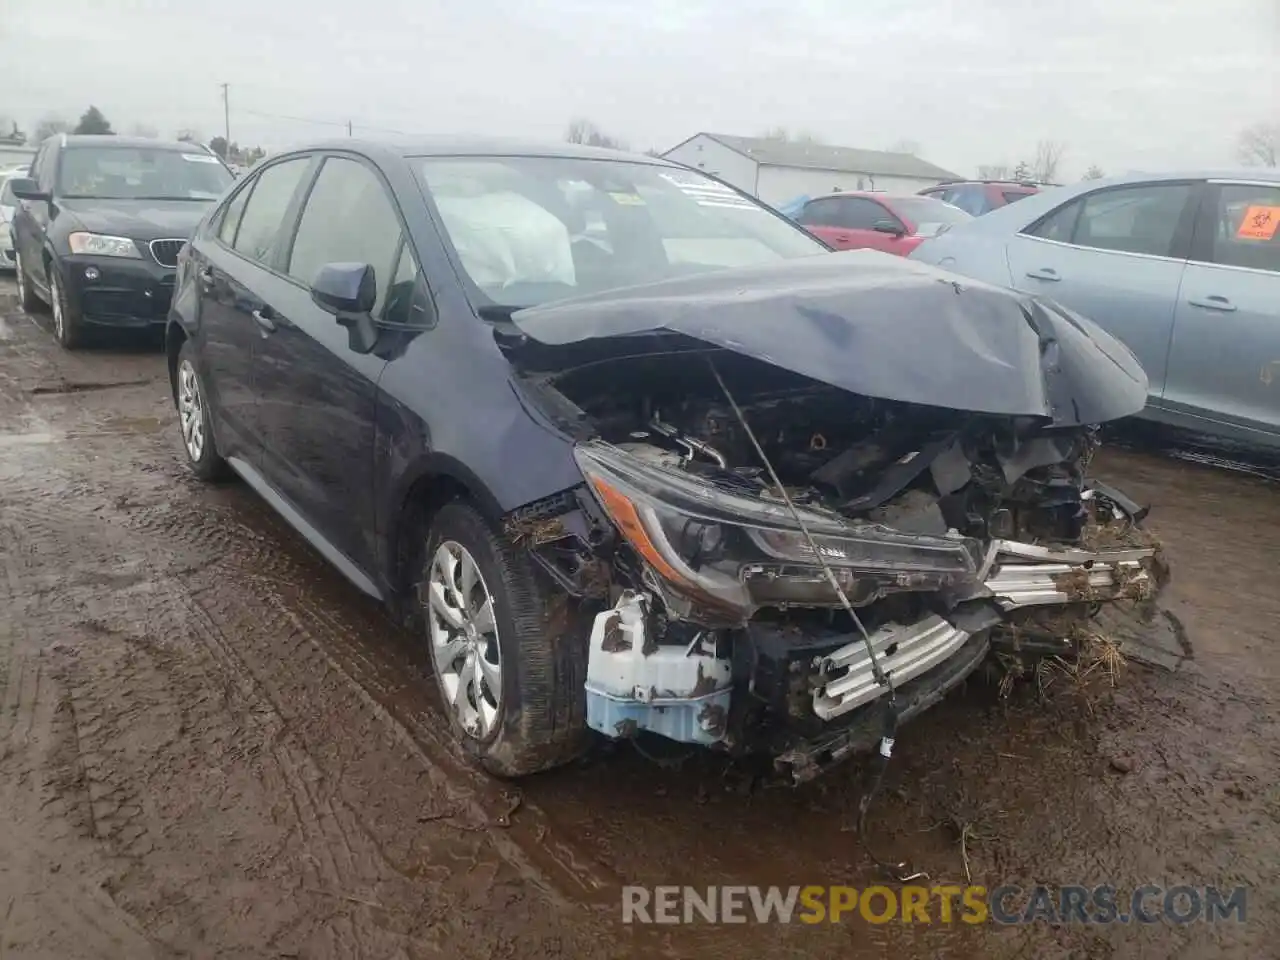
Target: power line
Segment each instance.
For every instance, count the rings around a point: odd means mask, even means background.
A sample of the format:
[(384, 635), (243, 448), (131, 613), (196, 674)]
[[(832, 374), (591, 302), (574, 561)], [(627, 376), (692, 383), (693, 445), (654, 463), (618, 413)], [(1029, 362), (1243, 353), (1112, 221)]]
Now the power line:
[(370, 131), (388, 133), (401, 136), (420, 136), (420, 134), (391, 128), (362, 123), (357, 123), (351, 120), (337, 120), (281, 114), (245, 108), (241, 108), (242, 112), (262, 118), (336, 127), (346, 129), (351, 136), (355, 127)]

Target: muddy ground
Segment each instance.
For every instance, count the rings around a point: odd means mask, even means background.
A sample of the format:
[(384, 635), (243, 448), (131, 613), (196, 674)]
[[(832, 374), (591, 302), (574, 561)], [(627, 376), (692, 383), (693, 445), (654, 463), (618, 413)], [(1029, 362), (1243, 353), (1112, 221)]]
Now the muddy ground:
[(145, 342), (68, 354), (14, 304), (12, 284), (0, 282), (0, 942), (0, 957), (467, 957), (721, 956), (1120, 957), (1275, 956), (1280, 856), (1280, 591), (1276, 590), (1280, 509), (1275, 481), (1144, 451), (1104, 449), (1095, 471), (1155, 505), (1150, 523), (1166, 543), (1175, 576), (1166, 603), (1185, 626), (1186, 657), (1172, 671), (1130, 662), (1115, 688), (1056, 686), (1043, 706), (1024, 688), (1002, 703), (993, 685), (977, 679), (902, 732), (884, 796), (871, 817), (879, 845), (944, 881), (964, 877), (959, 829), (972, 824), (965, 850), (975, 883), (1243, 884), (1251, 887), (1247, 923), (1123, 928), (869, 925), (623, 928), (618, 923), (621, 884), (859, 884), (879, 880), (850, 829), (860, 778), (854, 764), (805, 789), (748, 789), (738, 770), (706, 757), (668, 768), (625, 748), (525, 783), (520, 792), (477, 773), (449, 746), (418, 647), (312, 552), (242, 484), (208, 488), (187, 478), (159, 349)]

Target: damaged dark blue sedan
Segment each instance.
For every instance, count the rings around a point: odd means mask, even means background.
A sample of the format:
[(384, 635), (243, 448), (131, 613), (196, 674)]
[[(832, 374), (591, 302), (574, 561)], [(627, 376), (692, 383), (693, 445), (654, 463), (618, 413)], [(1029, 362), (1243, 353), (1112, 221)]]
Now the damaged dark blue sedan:
[(235, 471), (360, 589), (387, 602), (424, 637), (445, 711), (461, 744), (492, 772), (513, 777), (560, 764), (582, 751), (591, 729), (612, 739), (651, 733), (732, 753), (768, 754), (780, 772), (799, 782), (883, 737), (886, 703), (896, 723), (928, 707), (996, 650), (1025, 656), (1076, 655), (1102, 602), (1149, 602), (1164, 583), (1158, 548), (1141, 529), (1142, 508), (1086, 476), (1098, 424), (1142, 409), (1147, 379), (1129, 351), (1090, 322), (1055, 305), (880, 253), (836, 254), (773, 211), (711, 177), (660, 160), (580, 147), (453, 142), (394, 147), (348, 140), (277, 155), (237, 183), (201, 224), (180, 262), (167, 339), (171, 382), (189, 464), (201, 479)]

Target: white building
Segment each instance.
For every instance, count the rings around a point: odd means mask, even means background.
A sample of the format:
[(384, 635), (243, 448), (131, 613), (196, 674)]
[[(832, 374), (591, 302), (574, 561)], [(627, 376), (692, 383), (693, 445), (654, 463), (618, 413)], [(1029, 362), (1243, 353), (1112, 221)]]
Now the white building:
[(28, 165), (34, 157), (36, 150), (35, 146), (20, 145), (0, 140), (0, 170), (5, 170), (22, 165)]
[(761, 138), (699, 133), (662, 154), (665, 158), (714, 175), (770, 204), (780, 204), (802, 195), (817, 196), (837, 191), (874, 190), (895, 193), (914, 193), (945, 180), (958, 179), (957, 175), (912, 155)]

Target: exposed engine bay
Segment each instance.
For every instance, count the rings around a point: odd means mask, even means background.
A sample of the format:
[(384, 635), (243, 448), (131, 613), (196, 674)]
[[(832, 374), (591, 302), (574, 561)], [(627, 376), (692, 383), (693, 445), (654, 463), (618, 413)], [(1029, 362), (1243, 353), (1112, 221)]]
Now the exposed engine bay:
[[(1037, 419), (990, 416), (861, 397), (740, 356), (715, 351), (714, 360), (794, 501), (909, 532), (944, 535), (951, 528), (964, 536), (1076, 542), (1083, 526), (1082, 494), (1084, 473), (1096, 442), (1090, 427), (1044, 431)], [(778, 498), (743, 429), (708, 371), (712, 353), (692, 352), (634, 358), (557, 377), (555, 388), (579, 405), (598, 429), (601, 438), (632, 455), (664, 468), (681, 470), (731, 492), (774, 500)]]

